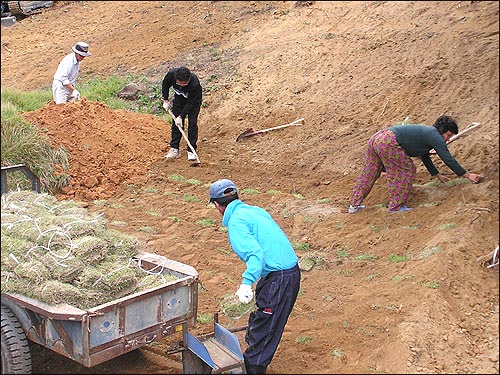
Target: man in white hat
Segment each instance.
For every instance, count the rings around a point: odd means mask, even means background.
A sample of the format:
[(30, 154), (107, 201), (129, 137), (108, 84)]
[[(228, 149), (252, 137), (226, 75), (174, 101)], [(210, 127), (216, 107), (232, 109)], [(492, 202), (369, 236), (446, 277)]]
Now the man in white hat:
[(84, 42), (77, 42), (72, 48), (73, 52), (65, 56), (61, 61), (54, 75), (52, 87), (53, 94), (53, 98), (56, 104), (60, 104), (69, 102), (80, 99), (80, 94), (75, 87), (79, 71), (81, 61), (86, 57), (90, 56), (92, 54), (88, 51), (89, 45)]

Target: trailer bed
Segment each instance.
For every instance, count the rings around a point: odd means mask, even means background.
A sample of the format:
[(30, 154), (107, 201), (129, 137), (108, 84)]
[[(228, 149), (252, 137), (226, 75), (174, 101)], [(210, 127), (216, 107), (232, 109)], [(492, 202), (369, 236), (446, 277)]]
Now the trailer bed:
[[(198, 295), (198, 273), (193, 267), (161, 257), (162, 273), (176, 276), (176, 280), (168, 282), (160, 286), (130, 295), (84, 310), (68, 304), (50, 305), (20, 294), (10, 293), (2, 293), (1, 302), (12, 310), (18, 319), (28, 339), (76, 361), (86, 367), (94, 366), (151, 343), (181, 330), (185, 330), (196, 323)], [(159, 265), (158, 257), (150, 253), (142, 253), (140, 259), (142, 267), (153, 269)]]

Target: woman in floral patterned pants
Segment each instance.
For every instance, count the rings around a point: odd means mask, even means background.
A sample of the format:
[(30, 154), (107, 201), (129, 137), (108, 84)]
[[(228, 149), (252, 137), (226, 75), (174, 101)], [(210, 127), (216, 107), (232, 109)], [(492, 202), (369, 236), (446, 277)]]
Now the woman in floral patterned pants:
[(448, 178), (440, 174), (430, 158), (429, 150), (434, 149), (436, 153), (450, 169), (458, 175), (467, 178), (474, 183), (478, 183), (482, 179), (480, 175), (468, 172), (451, 156), (446, 143), (452, 135), (458, 133), (458, 127), (455, 121), (447, 116), (443, 115), (438, 118), (433, 126), (419, 124), (394, 126), (376, 133), (369, 140), (362, 171), (356, 181), (350, 203), (349, 213), (354, 213), (365, 206), (361, 204), (363, 200), (370, 192), (383, 169), (385, 169), (389, 195), (389, 212), (402, 212), (412, 210), (405, 205), (411, 190), (416, 174), (416, 168), (411, 158), (420, 157), (431, 176), (435, 176), (442, 182), (446, 182)]

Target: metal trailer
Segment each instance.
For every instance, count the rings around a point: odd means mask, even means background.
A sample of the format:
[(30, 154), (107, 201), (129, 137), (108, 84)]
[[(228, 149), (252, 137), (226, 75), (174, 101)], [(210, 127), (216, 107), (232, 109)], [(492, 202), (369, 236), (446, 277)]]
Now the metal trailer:
[[(37, 343), (77, 362), (86, 367), (91, 367), (151, 343), (181, 330), (187, 332), (188, 327), (194, 325), (197, 315), (199, 275), (193, 267), (164, 258), (162, 262), (163, 273), (175, 275), (178, 279), (148, 290), (130, 295), (89, 309), (85, 311), (71, 305), (63, 304), (52, 306), (19, 294), (1, 293), (2, 374), (31, 374), (31, 357), (27, 340)], [(158, 267), (158, 263), (142, 259), (142, 267)]]
[[(75, 361), (86, 367), (94, 366), (151, 343), (176, 332), (184, 332), (182, 341), (173, 343), (167, 354), (182, 352), (183, 374), (214, 374), (225, 373), (238, 374), (245, 373), (244, 358), (235, 332), (246, 330), (247, 326), (227, 329), (218, 323), (218, 313), (214, 314), (214, 332), (197, 338), (188, 332), (188, 328), (196, 323), (197, 313), (199, 275), (193, 267), (149, 253), (141, 253), (135, 259), (145, 270), (156, 270), (160, 264), (163, 275), (174, 275), (178, 278), (161, 286), (120, 298), (84, 311), (74, 306), (63, 304), (53, 306), (20, 294), (1, 293), (1, 324), (2, 374), (30, 374), (32, 370), (31, 358), (28, 339)], [(20, 170), (32, 184), (32, 190), (40, 193), (40, 179), (26, 166), (22, 164), (1, 168), (1, 194), (8, 192), (7, 174)]]

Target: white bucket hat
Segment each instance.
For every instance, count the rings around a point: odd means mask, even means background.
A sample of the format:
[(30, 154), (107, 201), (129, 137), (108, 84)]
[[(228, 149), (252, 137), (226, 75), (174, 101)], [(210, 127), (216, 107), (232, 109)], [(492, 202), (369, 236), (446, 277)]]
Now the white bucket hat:
[(73, 52), (85, 57), (91, 56), (91, 54), (92, 53), (88, 52), (89, 45), (87, 43), (83, 42), (77, 42), (72, 48)]

